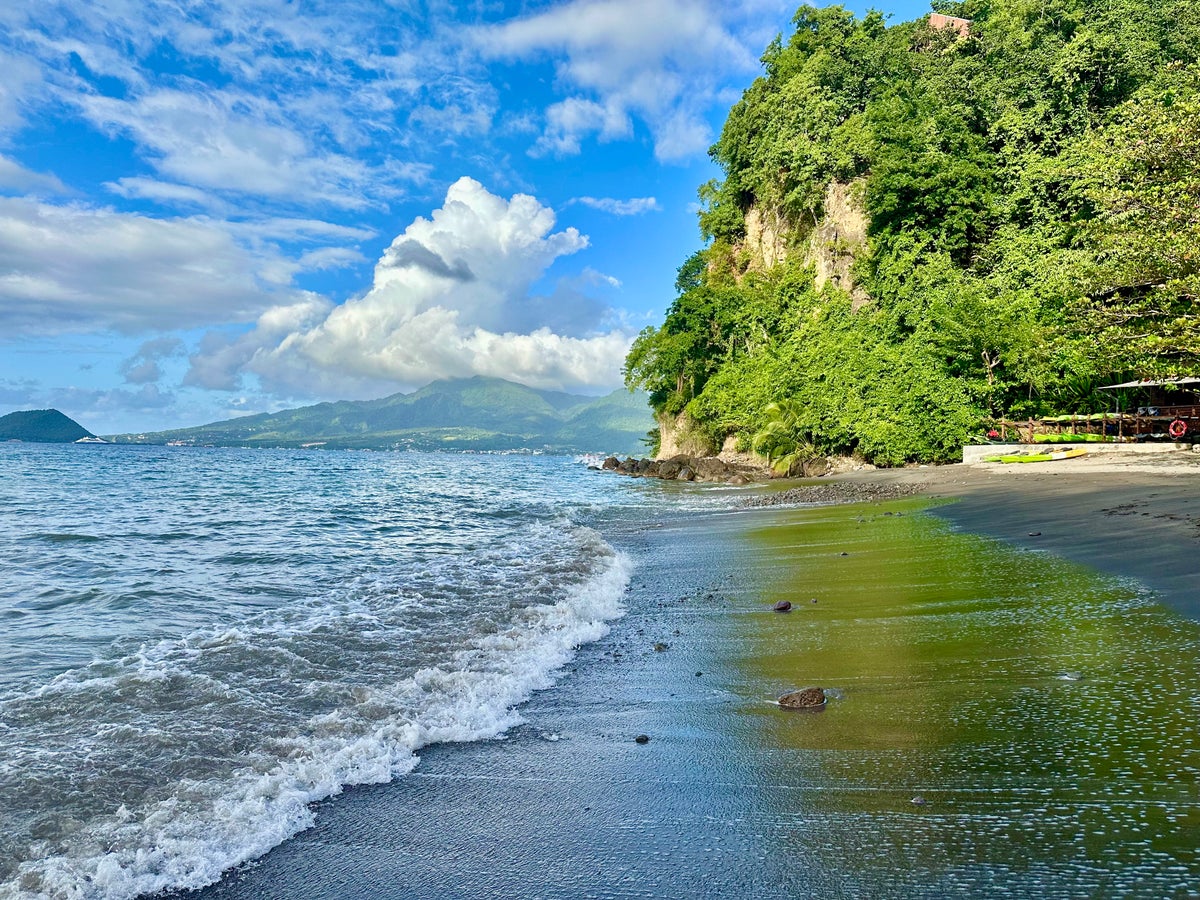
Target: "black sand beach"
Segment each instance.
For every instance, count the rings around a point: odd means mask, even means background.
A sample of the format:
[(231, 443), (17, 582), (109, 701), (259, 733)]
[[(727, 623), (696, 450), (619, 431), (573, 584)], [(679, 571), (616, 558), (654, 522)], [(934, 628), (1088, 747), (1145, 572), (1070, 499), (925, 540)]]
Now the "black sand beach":
[[(613, 540), (638, 562), (625, 616), (606, 639), (584, 648), (558, 686), (535, 696), (522, 710), (527, 723), (500, 741), (428, 747), (416, 772), (389, 785), (352, 790), (321, 805), (316, 826), (193, 898), (703, 897), (1187, 896), (1200, 878), (1200, 756), (1193, 731), (1200, 689), (1195, 671), (1197, 631), (1136, 587), (1103, 582), (1050, 553), (1144, 582), (1193, 618), (1200, 609), (1190, 576), (1199, 534), (1193, 477), (1136, 470), (1099, 483), (1094, 472), (1003, 475), (950, 467), (857, 475), (844, 480), (911, 483), (934, 498), (963, 498), (930, 510), (962, 529), (1007, 539), (1017, 551), (967, 536), (955, 538), (923, 512), (926, 500), (868, 502), (826, 510), (753, 509), (668, 518)], [(788, 713), (770, 703), (779, 693), (810, 684), (831, 689), (825, 713)], [(797, 604), (787, 616), (769, 611), (780, 596)], [(939, 592), (927, 586), (939, 577), (956, 587)]]
[(702, 528), (681, 519), (626, 537), (626, 549), (639, 557), (626, 615), (606, 639), (584, 648), (559, 686), (536, 695), (522, 710), (527, 723), (499, 741), (429, 747), (415, 773), (391, 785), (355, 789), (322, 805), (316, 826), (198, 896), (210, 900), (230, 898), (684, 897), (862, 896), (816, 857), (798, 865), (778, 852), (775, 835), (784, 824), (771, 793), (760, 782), (764, 752), (739, 725), (735, 709), (748, 701), (765, 705), (774, 695), (764, 684), (748, 699), (723, 647), (730, 616), (772, 614), (748, 603), (735, 537), (745, 526), (745, 514), (706, 515)]

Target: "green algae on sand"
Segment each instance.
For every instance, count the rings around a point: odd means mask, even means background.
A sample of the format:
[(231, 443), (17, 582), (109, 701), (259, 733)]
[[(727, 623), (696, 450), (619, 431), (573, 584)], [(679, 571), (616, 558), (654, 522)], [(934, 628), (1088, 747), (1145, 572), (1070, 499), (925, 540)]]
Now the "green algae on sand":
[[(1167, 610), (1144, 591), (1052, 557), (959, 532), (922, 512), (927, 500), (778, 511), (744, 535), (744, 565), (758, 576), (757, 613), (735, 619), (736, 654), (747, 683), (761, 685), (764, 699), (807, 685), (821, 685), (831, 698), (822, 716), (793, 715), (765, 703), (748, 703), (742, 712), (763, 742), (787, 755), (762, 777), (784, 782), (792, 790), (794, 828), (780, 838), (796, 853), (815, 853), (865, 886), (914, 894), (998, 889), (1022, 895), (1069, 896), (1094, 893), (1171, 895), (1200, 882), (1200, 671), (1200, 626)], [(794, 605), (790, 616), (773, 615), (771, 605), (785, 599)]]

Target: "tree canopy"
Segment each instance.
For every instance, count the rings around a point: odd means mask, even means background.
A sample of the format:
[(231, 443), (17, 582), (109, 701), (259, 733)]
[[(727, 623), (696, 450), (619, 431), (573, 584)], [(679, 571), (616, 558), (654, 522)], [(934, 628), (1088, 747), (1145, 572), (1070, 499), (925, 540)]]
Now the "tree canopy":
[[(986, 418), (1081, 411), (1102, 402), (1094, 390), (1107, 379), (1200, 372), (1200, 6), (1191, 0), (935, 0), (936, 11), (972, 20), (968, 35), (931, 26), (928, 18), (890, 26), (876, 11), (859, 18), (839, 6), (798, 9), (790, 37), (777, 36), (762, 56), (764, 71), (734, 106), (711, 153), (725, 177), (700, 187), (702, 248), (680, 267), (676, 296), (662, 325), (642, 332), (627, 359), (627, 383), (650, 390), (652, 406), (664, 416), (686, 412), (714, 442), (737, 433), (746, 445), (769, 424), (777, 446), (799, 442), (823, 452), (856, 452), (884, 464), (950, 458)], [(866, 217), (866, 243), (846, 250), (825, 209), (831, 184), (846, 186)], [(754, 212), (782, 221), (787, 257), (772, 266), (761, 260), (751, 225)], [(853, 254), (850, 280), (818, 276), (820, 259)]]

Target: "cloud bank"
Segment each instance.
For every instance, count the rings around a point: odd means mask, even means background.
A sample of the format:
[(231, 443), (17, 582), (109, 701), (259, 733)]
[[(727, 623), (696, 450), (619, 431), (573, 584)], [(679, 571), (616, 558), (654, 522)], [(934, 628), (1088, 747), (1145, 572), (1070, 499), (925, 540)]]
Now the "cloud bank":
[(211, 388), (236, 389), (242, 375), (255, 374), (265, 389), (285, 395), (365, 396), (386, 387), (416, 386), (437, 378), (476, 375), (503, 377), (546, 389), (612, 388), (620, 383), (620, 367), (633, 335), (626, 329), (610, 325), (615, 313), (584, 293), (585, 286), (613, 282), (591, 271), (580, 280), (561, 279), (549, 297), (537, 295), (534, 288), (556, 261), (588, 247), (587, 238), (572, 227), (556, 232), (554, 212), (529, 195), (517, 194), (505, 201), (471, 178), (461, 178), (448, 189), (443, 205), (428, 218), (418, 217), (391, 243), (375, 267), (373, 283), (364, 294), (335, 307), (314, 296), (267, 310), (249, 332), (232, 337), (212, 332), (192, 359), (186, 383)]

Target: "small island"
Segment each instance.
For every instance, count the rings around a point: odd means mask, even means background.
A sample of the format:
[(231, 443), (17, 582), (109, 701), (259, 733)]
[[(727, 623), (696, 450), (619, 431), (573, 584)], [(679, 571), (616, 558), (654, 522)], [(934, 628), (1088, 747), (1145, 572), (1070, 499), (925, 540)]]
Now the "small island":
[(56, 409), (16, 411), (0, 417), (0, 441), (13, 441), (43, 443), (70, 443), (87, 440), (87, 442), (102, 442), (75, 421)]

